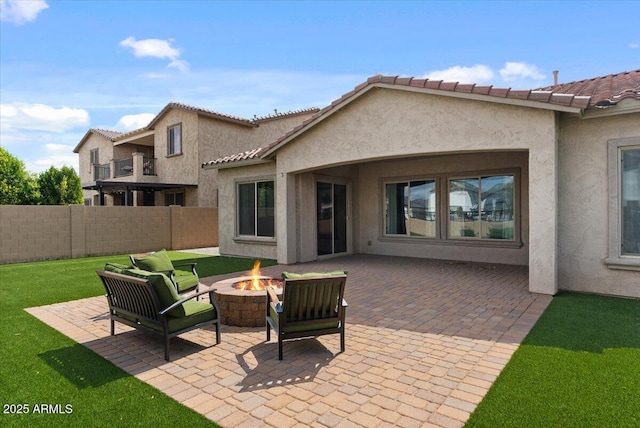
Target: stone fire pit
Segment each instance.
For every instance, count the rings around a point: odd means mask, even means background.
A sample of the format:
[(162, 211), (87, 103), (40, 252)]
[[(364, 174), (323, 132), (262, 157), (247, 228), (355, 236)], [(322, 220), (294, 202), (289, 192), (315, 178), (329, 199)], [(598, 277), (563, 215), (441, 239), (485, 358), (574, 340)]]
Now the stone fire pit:
[[(225, 325), (244, 327), (256, 327), (265, 326), (266, 322), (266, 290), (244, 290), (236, 288), (235, 285), (240, 282), (253, 280), (253, 276), (243, 276), (231, 278), (214, 283), (211, 287), (217, 290), (214, 293), (220, 308), (220, 322)], [(282, 281), (268, 277), (260, 276), (261, 280), (269, 280), (280, 284), (280, 288), (274, 290), (279, 297), (282, 293)]]

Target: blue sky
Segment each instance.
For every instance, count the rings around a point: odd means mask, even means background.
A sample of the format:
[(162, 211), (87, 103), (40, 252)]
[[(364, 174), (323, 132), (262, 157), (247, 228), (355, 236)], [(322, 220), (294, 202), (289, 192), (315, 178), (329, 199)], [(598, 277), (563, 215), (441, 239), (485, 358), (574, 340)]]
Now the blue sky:
[(31, 173), (69, 164), (77, 169), (78, 158), (72, 151), (90, 127), (126, 131), (142, 127), (169, 102), (175, 101), (245, 118), (310, 107), (323, 107), (374, 74), (412, 76), (517, 88), (535, 88), (553, 84), (553, 70), (558, 70), (561, 83), (640, 68), (640, 1), (523, 2), (402, 2), (326, 2), (116, 1), (49, 0), (45, 1), (0, 0), (0, 145), (23, 161)]

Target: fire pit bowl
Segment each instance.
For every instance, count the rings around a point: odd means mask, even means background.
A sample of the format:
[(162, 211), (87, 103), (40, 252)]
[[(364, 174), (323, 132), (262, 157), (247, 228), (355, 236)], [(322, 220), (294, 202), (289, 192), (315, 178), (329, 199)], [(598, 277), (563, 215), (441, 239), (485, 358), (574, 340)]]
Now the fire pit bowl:
[[(253, 280), (256, 276), (241, 276), (219, 281), (213, 284), (212, 288), (217, 289), (214, 293), (220, 308), (220, 322), (225, 325), (244, 327), (258, 327), (265, 326), (266, 322), (266, 292), (264, 289), (260, 290), (250, 290), (237, 288), (239, 283)], [(270, 281), (280, 287), (273, 290), (279, 295), (282, 295), (282, 281), (268, 277), (260, 276), (259, 279), (266, 281)]]

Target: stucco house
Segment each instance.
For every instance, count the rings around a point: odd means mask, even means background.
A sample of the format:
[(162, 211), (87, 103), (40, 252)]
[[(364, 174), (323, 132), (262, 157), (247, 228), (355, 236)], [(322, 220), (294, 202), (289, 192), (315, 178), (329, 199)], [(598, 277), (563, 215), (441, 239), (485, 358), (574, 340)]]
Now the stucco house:
[(146, 127), (128, 133), (99, 129), (90, 129), (74, 149), (79, 156), (79, 174), (83, 187), (84, 198), (87, 205), (176, 205), (210, 207), (218, 207), (217, 172), (203, 170), (200, 166), (203, 162), (230, 152), (246, 150), (266, 144), (294, 127), (319, 110), (314, 108), (245, 119), (179, 103), (168, 103), (151, 121)]
[(480, 262), (493, 262), (528, 266), (530, 292), (553, 294), (562, 289), (640, 298), (640, 70), (636, 70), (533, 90), (518, 90), (395, 76), (374, 76), (268, 145), (232, 155), (212, 158), (202, 164), (203, 170), (218, 170), (220, 251), (224, 254), (277, 259), (279, 263), (291, 264), (344, 254), (360, 253)]

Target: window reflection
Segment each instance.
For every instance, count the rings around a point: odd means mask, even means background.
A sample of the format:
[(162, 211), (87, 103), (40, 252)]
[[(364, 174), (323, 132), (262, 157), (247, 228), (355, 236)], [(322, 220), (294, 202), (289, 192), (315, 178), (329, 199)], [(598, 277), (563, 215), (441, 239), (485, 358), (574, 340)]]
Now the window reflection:
[(510, 174), (500, 176), (487, 176), (476, 178), (455, 179), (449, 181), (449, 237), (513, 240), (515, 228), (514, 203), (514, 177)]

